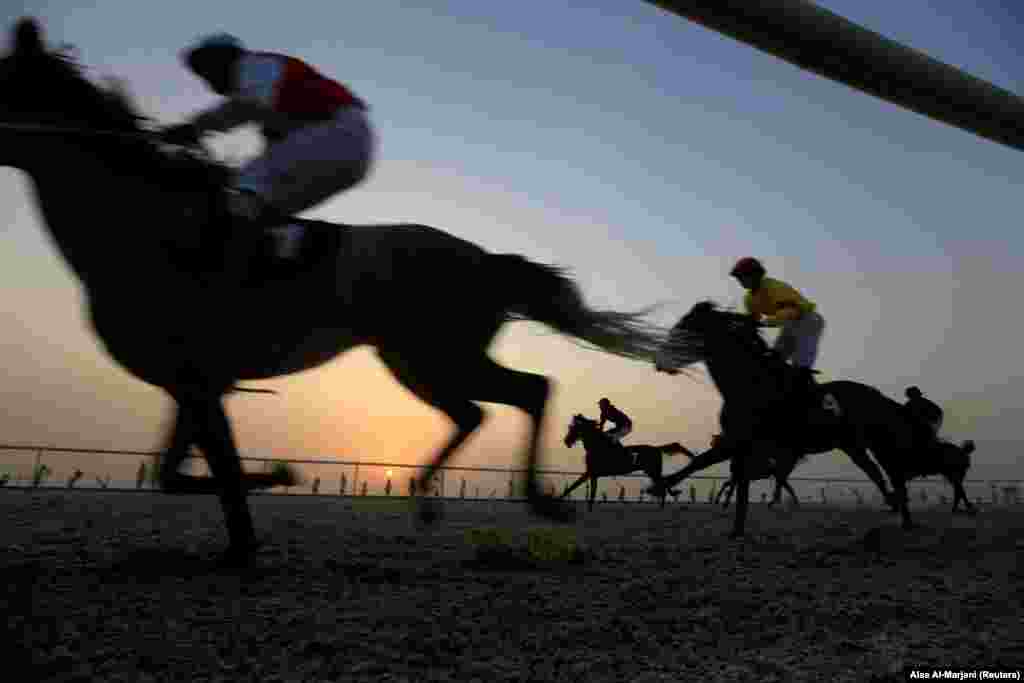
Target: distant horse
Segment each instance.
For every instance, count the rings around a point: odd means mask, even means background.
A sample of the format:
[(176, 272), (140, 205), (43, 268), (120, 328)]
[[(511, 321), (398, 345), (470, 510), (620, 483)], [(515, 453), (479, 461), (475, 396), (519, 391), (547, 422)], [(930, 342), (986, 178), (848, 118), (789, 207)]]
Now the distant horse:
[[(582, 440), (585, 451), (586, 472), (582, 475), (562, 494), (563, 499), (589, 479), (589, 509), (593, 509), (599, 478), (603, 476), (621, 476), (637, 471), (643, 471), (656, 483), (662, 475), (662, 459), (664, 455), (681, 454), (692, 458), (694, 454), (677, 442), (659, 446), (645, 445), (621, 445), (601, 430), (597, 421), (588, 418), (578, 413), (572, 419), (563, 443), (570, 449), (578, 440)], [(661, 508), (665, 505), (666, 491), (660, 493)]]
[(933, 444), (926, 450), (926, 454), (916, 459), (905, 467), (903, 473), (906, 482), (914, 478), (935, 475), (942, 475), (954, 489), (954, 498), (951, 512), (957, 512), (960, 500), (964, 503), (965, 511), (972, 515), (976, 514), (976, 508), (969, 500), (962, 486), (971, 463), (970, 455), (975, 449), (974, 440), (966, 440), (959, 446), (949, 441), (941, 440)]
[[(720, 420), (724, 433), (718, 462), (729, 460), (737, 483), (737, 509), (731, 537), (743, 536), (749, 500), (750, 468), (754, 458), (774, 457), (781, 466), (790, 470), (804, 455), (842, 449), (899, 509), (905, 529), (912, 527), (905, 480), (922, 459), (914, 429), (903, 407), (871, 386), (847, 381), (829, 382), (818, 386), (805, 406), (786, 405), (784, 388), (793, 369), (772, 353), (751, 317), (718, 309), (710, 302), (700, 302), (679, 320), (657, 357), (655, 366), (658, 371), (678, 372), (678, 368), (703, 361), (724, 400)], [(651, 492), (670, 486), (709, 464), (695, 460), (685, 469), (663, 479)], [(868, 456), (868, 448), (886, 471), (896, 494), (889, 493), (879, 467)]]
[[(503, 403), (521, 408), (532, 420), (526, 451), (528, 501), (535, 513), (564, 522), (571, 507), (538, 491), (536, 473), (538, 442), (550, 389), (548, 378), (503, 367), (486, 353), (497, 332), (510, 320), (535, 320), (607, 352), (645, 361), (651, 359), (663, 334), (637, 314), (588, 309), (575, 283), (560, 270), (513, 254), (495, 254), (435, 228), (416, 224), (356, 226), (292, 219), (308, 229), (296, 264), (255, 253), (251, 271), (262, 275), (247, 282), (231, 282), (203, 245), (204, 236), (222, 234), (224, 170), (191, 164), (188, 169), (169, 168), (170, 157), (140, 125), (141, 118), (126, 101), (92, 84), (70, 60), (45, 48), (37, 22), (25, 18), (15, 25), (13, 51), (0, 62), (0, 164), (24, 170), (34, 188), (34, 197), (55, 245), (84, 288), (93, 328), (113, 359), (138, 378), (165, 391), (177, 404), (177, 415), (162, 460), (160, 479), (163, 491), (219, 494), (229, 535), (228, 562), (245, 561), (256, 544), (246, 492), (278, 483), (261, 474), (243, 472), (222, 398), (239, 380), (272, 378), (321, 366), (348, 349), (367, 343), (402, 386), (452, 419), (456, 429), (417, 483), (426, 492), (437, 470), (482, 422), (483, 412), (474, 401)], [(193, 444), (201, 449), (214, 477), (188, 477), (177, 470)], [(430, 506), (419, 508), (424, 521), (435, 521)]]

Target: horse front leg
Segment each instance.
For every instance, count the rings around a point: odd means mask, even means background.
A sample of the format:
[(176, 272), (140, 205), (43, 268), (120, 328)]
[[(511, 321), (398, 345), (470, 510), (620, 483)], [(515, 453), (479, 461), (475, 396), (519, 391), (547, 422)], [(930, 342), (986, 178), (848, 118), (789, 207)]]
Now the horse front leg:
[(963, 476), (950, 478), (950, 482), (954, 489), (954, 498), (952, 512), (956, 513), (959, 501), (963, 501), (965, 509), (968, 515), (973, 515), (977, 514), (977, 510), (967, 497), (963, 484)]
[(570, 486), (565, 490), (561, 496), (561, 498), (566, 498), (577, 488), (585, 482), (589, 480), (592, 477), (589, 471), (582, 475)]
[(597, 477), (595, 476), (590, 478), (589, 485), (589, 502), (588, 511), (593, 511), (597, 490)]
[(229, 536), (229, 546), (224, 559), (229, 562), (244, 562), (255, 548), (257, 544), (244, 484), (240, 458), (233, 437), (231, 427), (219, 395), (210, 395), (197, 402), (196, 411), (201, 425), (201, 446), (209, 467), (219, 485), (219, 496)]
[[(799, 500), (796, 493), (788, 482), (788, 480), (781, 483), (781, 485), (790, 494), (792, 502), (794, 506), (799, 506)], [(781, 500), (781, 491), (778, 496)]]
[[(182, 464), (190, 455), (192, 446), (199, 446), (208, 439), (206, 435), (196, 400), (183, 397), (176, 401), (177, 410), (171, 433), (159, 458), (159, 478), (161, 490), (169, 494), (220, 494), (222, 486), (216, 477), (188, 475), (180, 471)], [(242, 484), (245, 490), (264, 489), (280, 485), (293, 486), (301, 480), (292, 466), (286, 466), (283, 471), (272, 473), (242, 473)]]
[(907, 486), (907, 478), (901, 474), (894, 480), (894, 485), (895, 491), (894, 495), (898, 504), (898, 510), (902, 519), (902, 528), (907, 531), (916, 527), (912, 520), (909, 509), (909, 498)]
[(748, 472), (750, 466), (749, 459), (753, 456), (749, 449), (733, 457), (732, 476), (737, 503), (733, 528), (729, 535), (729, 539), (737, 539), (743, 537), (745, 533), (745, 524), (749, 506), (749, 495), (750, 481)]

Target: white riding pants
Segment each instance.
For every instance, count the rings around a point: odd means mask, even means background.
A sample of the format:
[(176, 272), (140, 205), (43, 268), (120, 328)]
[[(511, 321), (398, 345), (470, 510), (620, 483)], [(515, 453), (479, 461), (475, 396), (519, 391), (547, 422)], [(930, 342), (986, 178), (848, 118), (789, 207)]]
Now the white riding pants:
[(334, 195), (359, 183), (366, 177), (372, 165), (375, 149), (375, 137), (365, 111), (358, 108), (341, 109), (331, 120), (311, 124), (295, 130), (279, 141), (268, 144), (263, 154), (251, 160), (240, 169), (235, 184), (238, 189), (254, 192), (265, 202), (278, 211), (291, 215), (310, 209)]
[(805, 314), (797, 320), (789, 321), (783, 325), (774, 345), (774, 349), (786, 360), (790, 360), (795, 367), (812, 368), (816, 361), (820, 339), (823, 333), (825, 322), (822, 316), (816, 312), (811, 312)]

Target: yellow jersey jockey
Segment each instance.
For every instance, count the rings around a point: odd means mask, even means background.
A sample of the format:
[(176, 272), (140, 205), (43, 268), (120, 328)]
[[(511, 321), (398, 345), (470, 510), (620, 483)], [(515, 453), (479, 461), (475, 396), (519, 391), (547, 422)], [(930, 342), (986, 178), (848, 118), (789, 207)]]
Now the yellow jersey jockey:
[(765, 268), (756, 258), (746, 257), (739, 260), (729, 273), (747, 290), (744, 300), (746, 311), (762, 325), (782, 327), (773, 347), (784, 360), (791, 362), (798, 370), (798, 380), (794, 389), (813, 386), (813, 376), (812, 369), (817, 357), (820, 339), (824, 329), (824, 320), (816, 309), (816, 305), (787, 283), (766, 276)]
[[(193, 144), (206, 132), (227, 131), (247, 123), (259, 123), (265, 141), (264, 152), (241, 167), (226, 206), (236, 221), (263, 224), (262, 218), (296, 215), (361, 182), (368, 174), (373, 163), (375, 140), (366, 105), (345, 86), (326, 77), (301, 60), (290, 56), (247, 50), (239, 39), (225, 33), (206, 37), (182, 53), (183, 62), (216, 93), (225, 97), (225, 101), (194, 116), (189, 122), (165, 128), (162, 139), (173, 144)], [(293, 225), (274, 230), (282, 241), (282, 256), (288, 256), (302, 229)]]

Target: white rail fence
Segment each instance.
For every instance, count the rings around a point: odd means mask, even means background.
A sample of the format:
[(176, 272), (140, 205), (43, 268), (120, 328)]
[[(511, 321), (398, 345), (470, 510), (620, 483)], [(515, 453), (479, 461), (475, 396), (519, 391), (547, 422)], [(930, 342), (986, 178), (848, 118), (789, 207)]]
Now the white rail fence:
[[(151, 491), (155, 490), (154, 459), (159, 453), (148, 451), (90, 449), (0, 444), (0, 481), (5, 489), (58, 488), (122, 491)], [(424, 465), (326, 458), (262, 457), (242, 456), (249, 469), (268, 470), (278, 461), (302, 467), (306, 480), (299, 486), (272, 490), (275, 495), (384, 496), (408, 496), (411, 480)], [(525, 469), (463, 466), (441, 468), (433, 496), (482, 500), (521, 500)], [(791, 476), (790, 481), (802, 501), (845, 504), (878, 503), (882, 498), (866, 478), (810, 477)], [(602, 477), (599, 481), (598, 502), (655, 502), (641, 492), (648, 482), (643, 472), (615, 477)], [(1020, 501), (1021, 479), (972, 480), (964, 483), (969, 497), (976, 502), (1013, 505)], [(696, 475), (682, 485), (678, 503), (707, 503), (728, 477), (716, 475)], [(911, 482), (911, 494), (915, 503), (946, 503), (952, 500), (952, 490), (939, 476)], [(539, 471), (545, 489), (559, 494), (583, 472), (543, 469)], [(765, 481), (752, 484), (752, 501), (769, 499), (774, 483)], [(203, 460), (192, 457), (187, 464), (193, 474), (207, 474)], [(572, 497), (585, 500), (587, 484), (575, 490)], [(115, 461), (138, 457), (138, 468)], [(665, 473), (678, 469), (667, 461)], [(115, 478), (111, 472), (125, 473)]]

